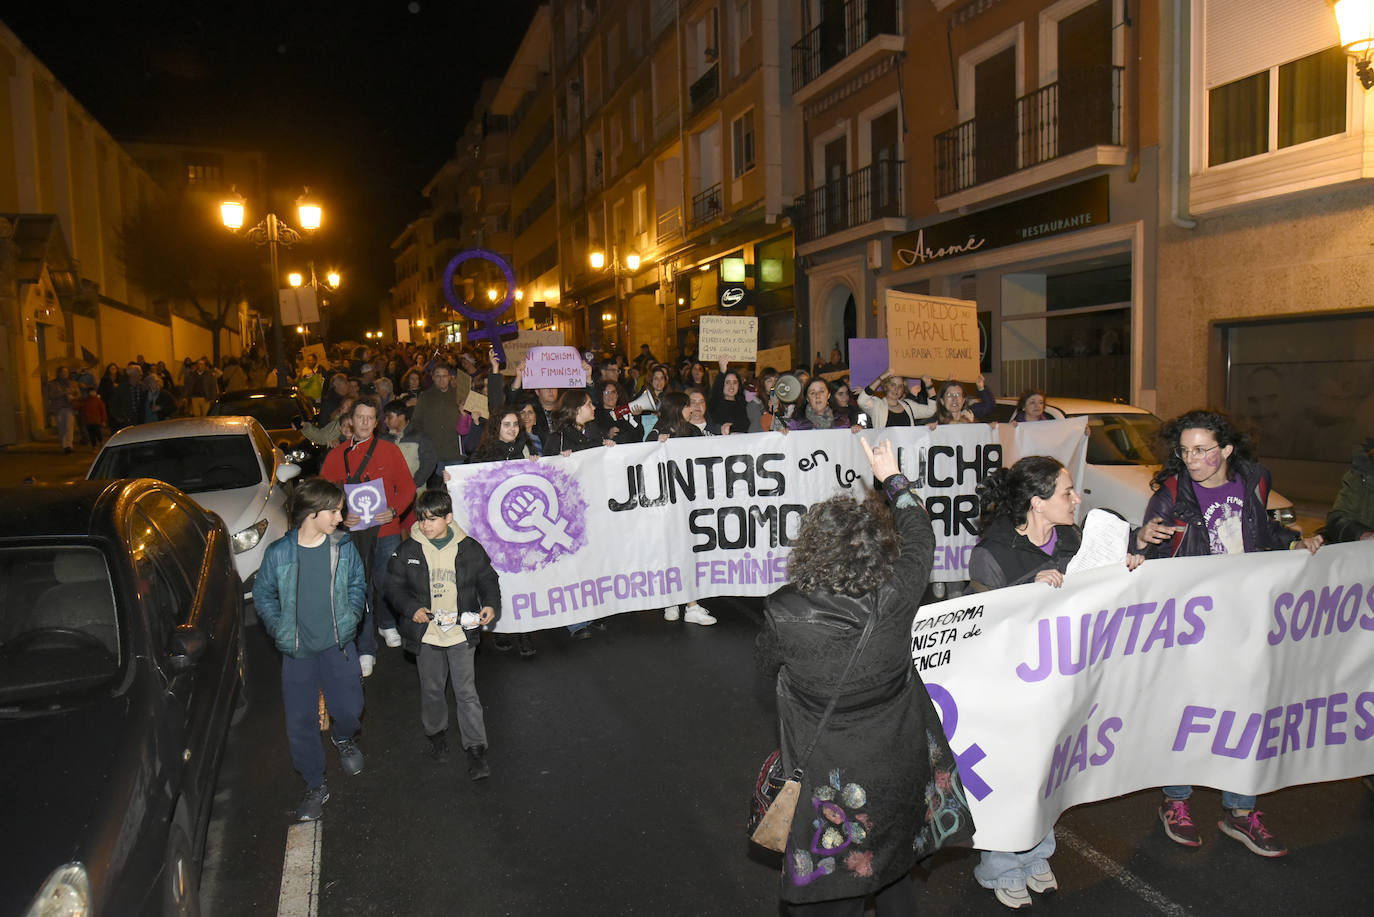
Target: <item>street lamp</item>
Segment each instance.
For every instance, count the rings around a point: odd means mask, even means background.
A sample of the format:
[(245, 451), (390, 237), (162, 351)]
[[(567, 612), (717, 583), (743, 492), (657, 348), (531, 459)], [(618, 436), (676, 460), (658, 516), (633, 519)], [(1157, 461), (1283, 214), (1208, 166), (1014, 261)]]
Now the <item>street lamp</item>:
[[(316, 291), (320, 315), (321, 328), (320, 339), (325, 342), (328, 338), (328, 312), (325, 308), (329, 303), (328, 298), (319, 296), (319, 290), (322, 288), (329, 292), (335, 292), (341, 287), (341, 277), (338, 272), (332, 270), (327, 272), (323, 281), (318, 278), (313, 260), (309, 260), (307, 265), (309, 272), (309, 286)], [(292, 287), (299, 287), (304, 285), (304, 276), (299, 272), (292, 271), (288, 275), (288, 281)]]
[(288, 282), (291, 287), (296, 288), (301, 287), (303, 280), (302, 273), (293, 271), (288, 274)]
[(1339, 41), (1344, 51), (1356, 60), (1357, 74), (1365, 91), (1374, 88), (1374, 70), (1371, 66), (1370, 55), (1374, 47), (1374, 3), (1369, 0), (1336, 0), (1333, 5), (1339, 31)]
[[(279, 280), (278, 245), (289, 247), (302, 239), (301, 233), (282, 221), (274, 213), (268, 212), (260, 223), (243, 232), (244, 236), (256, 244), (268, 246), (272, 281), (271, 294), (273, 321), (273, 359), (277, 375), (277, 386), (284, 389), (291, 375), (286, 360), (278, 286)], [(231, 231), (237, 232), (244, 226), (245, 200), (234, 185), (231, 189), (231, 197), (220, 204), (222, 224)], [(309, 233), (320, 228), (323, 209), (309, 198), (309, 188), (296, 200), (299, 225)]]
[[(615, 311), (613, 316), (618, 340), (610, 343), (623, 345), (623, 338), (628, 337), (625, 319), (620, 276), (622, 267), (631, 272), (638, 271), (641, 264), (641, 257), (635, 252), (626, 253), (622, 258), (618, 246), (613, 243), (611, 253), (611, 268), (615, 297)], [(606, 270), (607, 254), (601, 250), (592, 250), (588, 257), (589, 264), (593, 270), (600, 271)], [(603, 323), (607, 323), (609, 312), (603, 315)]]

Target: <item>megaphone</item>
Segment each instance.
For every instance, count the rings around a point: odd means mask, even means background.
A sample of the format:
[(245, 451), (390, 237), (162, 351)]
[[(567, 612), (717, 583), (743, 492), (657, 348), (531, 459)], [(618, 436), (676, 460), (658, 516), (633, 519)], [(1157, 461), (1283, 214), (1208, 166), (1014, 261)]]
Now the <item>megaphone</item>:
[(780, 402), (787, 403), (794, 403), (802, 396), (802, 388), (800, 380), (790, 372), (779, 376), (775, 382), (774, 393)]
[(651, 390), (646, 388), (644, 392), (630, 402), (628, 406), (632, 408), (639, 408), (641, 413), (656, 413), (658, 409), (658, 401)]

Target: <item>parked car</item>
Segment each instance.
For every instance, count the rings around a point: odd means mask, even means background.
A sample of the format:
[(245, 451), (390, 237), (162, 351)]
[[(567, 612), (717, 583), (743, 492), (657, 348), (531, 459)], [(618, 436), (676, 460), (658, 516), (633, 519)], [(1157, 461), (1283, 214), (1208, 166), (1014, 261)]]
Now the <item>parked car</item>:
[(212, 800), (227, 732), (243, 697), (241, 600), (228, 530), (221, 520), (166, 483), (142, 479), (0, 489), (0, 653), (0, 797), (8, 841), (0, 878), (0, 915), (198, 914), (198, 882)]
[(317, 475), (328, 447), (315, 445), (301, 433), (301, 425), (307, 422), (315, 422), (317, 410), (312, 400), (295, 389), (260, 388), (233, 390), (223, 394), (209, 407), (208, 416), (251, 416), (260, 423), (289, 462), (300, 466), (303, 475)]
[[(1155, 452), (1162, 421), (1151, 412), (1133, 405), (1085, 399), (1051, 397), (1047, 399), (1046, 414), (1056, 419), (1087, 417), (1088, 439), (1085, 472), (1078, 489), (1083, 501), (1083, 515), (1097, 507), (1111, 509), (1123, 516), (1135, 527), (1139, 526), (1152, 491), (1150, 481), (1163, 462)], [(1271, 516), (1284, 525), (1293, 525), (1297, 519), (1291, 501), (1271, 489), (1268, 500), (1268, 509)], [(1017, 398), (999, 398), (990, 420), (1009, 422), (1014, 415)]]
[(92, 481), (145, 476), (169, 483), (188, 494), (204, 508), (219, 515), (229, 529), (235, 564), (248, 596), (267, 545), (287, 532), (284, 484), (300, 474), (299, 466), (289, 463), (259, 423), (250, 416), (182, 418), (122, 428), (104, 443), (86, 477)]

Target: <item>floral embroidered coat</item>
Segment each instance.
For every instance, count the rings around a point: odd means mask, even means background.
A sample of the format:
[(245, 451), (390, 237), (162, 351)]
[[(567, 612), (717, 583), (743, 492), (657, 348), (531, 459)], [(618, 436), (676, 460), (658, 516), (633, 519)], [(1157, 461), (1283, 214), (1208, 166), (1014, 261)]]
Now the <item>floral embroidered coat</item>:
[(887, 482), (901, 545), (889, 579), (870, 594), (856, 598), (828, 593), (802, 594), (788, 585), (767, 599), (764, 627), (756, 643), (756, 660), (765, 675), (775, 675), (783, 763), (789, 776), (801, 757), (870, 616), (877, 614), (872, 635), (846, 682), (836, 708), (807, 763), (783, 865), (781, 899), (795, 904), (871, 894), (907, 874), (919, 859), (943, 846), (971, 843), (973, 826), (947, 741), (926, 689), (913, 665), (910, 647), (911, 625), (932, 566), (934, 539), (931, 523), (914, 492), (900, 477)]

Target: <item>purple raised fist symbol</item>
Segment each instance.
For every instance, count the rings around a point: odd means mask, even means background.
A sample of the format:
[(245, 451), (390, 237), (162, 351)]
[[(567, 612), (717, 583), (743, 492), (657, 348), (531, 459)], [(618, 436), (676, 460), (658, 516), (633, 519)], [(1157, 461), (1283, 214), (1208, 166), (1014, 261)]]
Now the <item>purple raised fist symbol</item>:
[(558, 495), (552, 484), (543, 477), (532, 474), (520, 474), (507, 479), (493, 491), (488, 502), (488, 521), (495, 534), (506, 542), (520, 544), (538, 541), (546, 551), (561, 546), (566, 550), (573, 550), (573, 538), (567, 533), (568, 520), (561, 516)]

